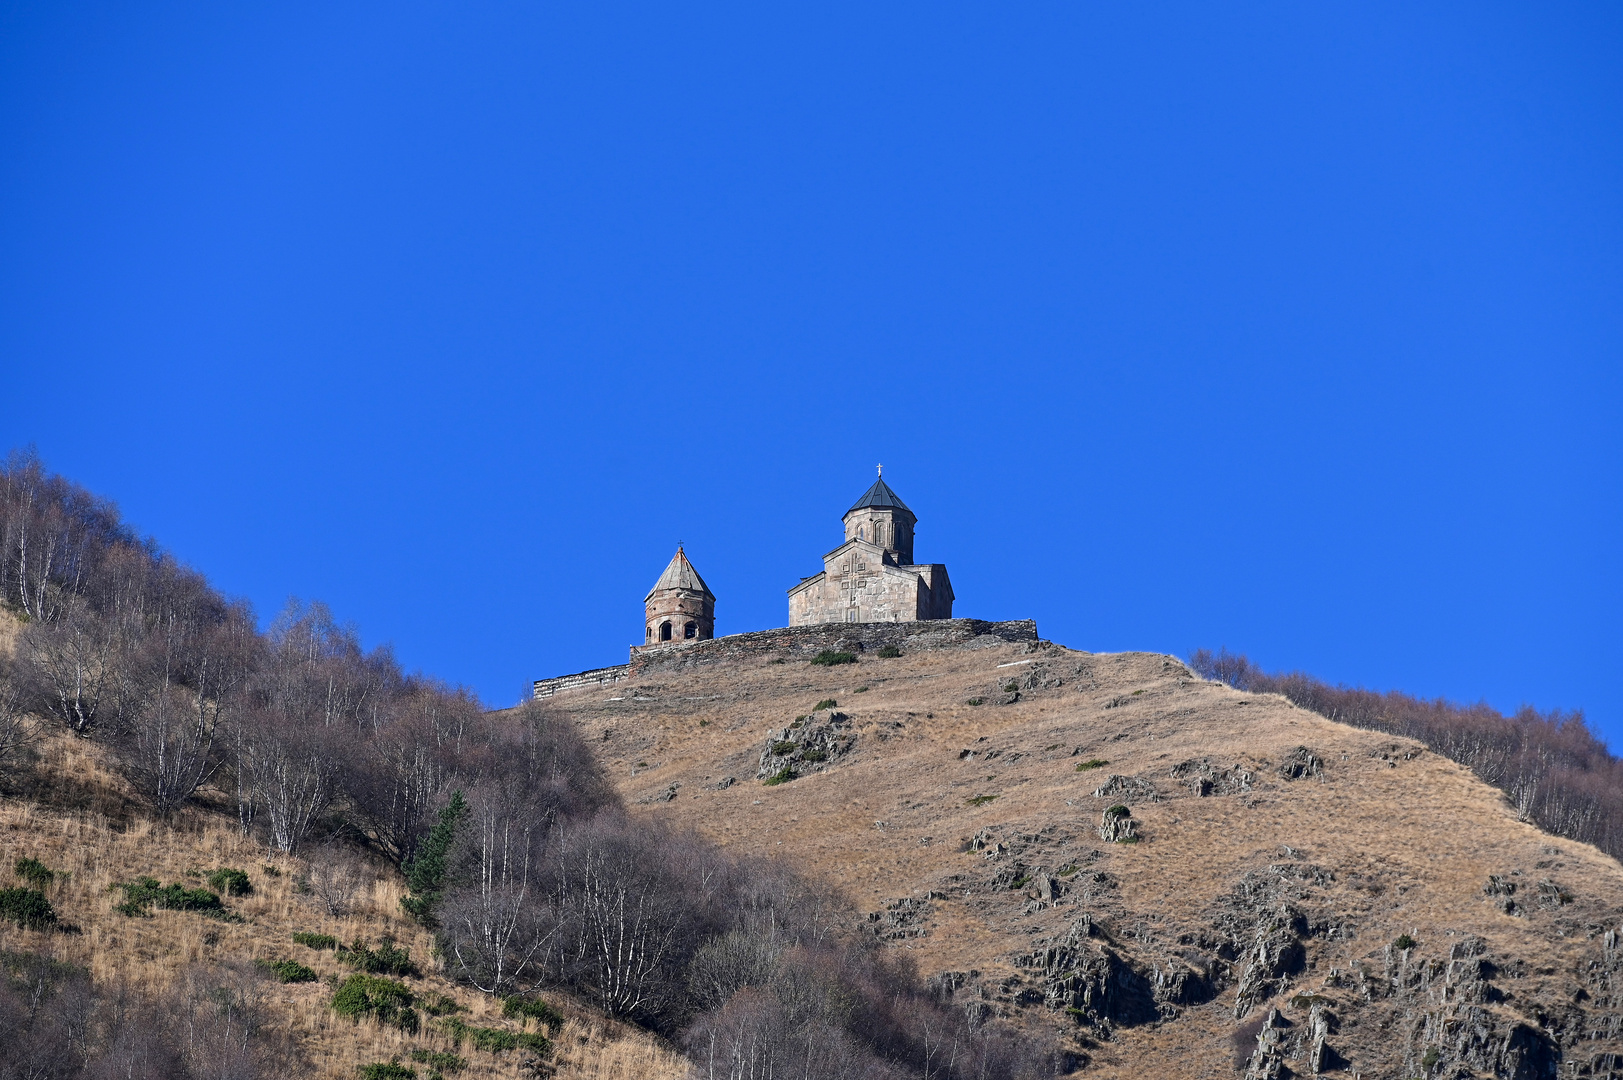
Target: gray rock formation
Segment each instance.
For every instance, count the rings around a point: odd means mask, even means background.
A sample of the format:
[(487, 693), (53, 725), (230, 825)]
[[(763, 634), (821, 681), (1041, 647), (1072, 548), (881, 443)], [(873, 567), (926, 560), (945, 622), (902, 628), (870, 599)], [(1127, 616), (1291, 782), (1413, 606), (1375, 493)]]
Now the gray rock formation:
[(846, 714), (831, 709), (798, 718), (788, 726), (775, 732), (769, 737), (761, 755), (757, 778), (763, 780), (780, 775), (787, 769), (798, 775), (821, 771), (850, 752), (856, 742), (856, 737), (850, 730), (850, 720)]
[(1161, 800), (1161, 795), (1150, 781), (1141, 778), (1116, 775), (1111, 775), (1093, 792), (1096, 798), (1112, 798), (1127, 801), (1157, 802)]
[(1188, 787), (1191, 793), (1199, 797), (1233, 794), (1250, 791), (1255, 776), (1241, 765), (1222, 767), (1215, 765), (1206, 757), (1186, 761), (1174, 766), (1170, 772), (1170, 778)]
[(1278, 770), (1279, 775), (1286, 780), (1291, 780), (1316, 776), (1323, 772), (1324, 764), (1320, 756), (1305, 746), (1298, 746), (1288, 754)]
[(1274, 909), (1259, 914), (1245, 952), (1237, 959), (1241, 972), (1237, 985), (1234, 1015), (1242, 1019), (1257, 1005), (1284, 991), (1293, 977), (1305, 968), (1306, 952), (1303, 942), (1308, 933), (1308, 924), (1303, 914), (1287, 903), (1281, 903)]
[(1106, 809), (1102, 814), (1098, 834), (1102, 840), (1112, 843), (1126, 843), (1135, 842), (1138, 838), (1136, 821), (1132, 818), (1129, 808), (1124, 805), (1116, 805)]

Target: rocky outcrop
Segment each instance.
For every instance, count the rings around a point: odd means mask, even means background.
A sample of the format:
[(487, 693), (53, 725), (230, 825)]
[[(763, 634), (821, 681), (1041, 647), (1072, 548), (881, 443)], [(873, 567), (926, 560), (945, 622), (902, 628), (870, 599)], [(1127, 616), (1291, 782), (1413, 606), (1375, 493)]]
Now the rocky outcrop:
[(1305, 968), (1306, 950), (1302, 940), (1308, 935), (1308, 923), (1302, 913), (1287, 903), (1281, 903), (1276, 908), (1259, 914), (1244, 952), (1237, 958), (1236, 966), (1240, 969), (1234, 1011), (1235, 1018), (1243, 1018), (1259, 1004), (1284, 991), (1292, 978)]
[[(1623, 928), (1607, 930), (1597, 938), (1579, 972), (1582, 992), (1586, 999), (1586, 1019), (1582, 1033), (1583, 1038), (1590, 1040), (1623, 1040)], [(1617, 1072), (1623, 1077), (1623, 1058), (1617, 1063)]]
[(871, 913), (867, 916), (869, 927), (880, 940), (900, 940), (927, 936), (928, 931), (924, 921), (932, 911), (928, 899), (913, 897), (905, 897), (889, 901), (883, 911)]
[(1323, 770), (1325, 764), (1319, 755), (1305, 746), (1298, 746), (1288, 754), (1277, 770), (1282, 779), (1290, 780), (1318, 776)]
[(1496, 907), (1506, 915), (1521, 915), (1520, 906), (1514, 898), (1520, 884), (1512, 878), (1517, 871), (1512, 876), (1490, 875), (1483, 891), (1485, 895), (1493, 899)]
[(1102, 813), (1098, 834), (1102, 840), (1111, 843), (1132, 843), (1138, 841), (1137, 823), (1131, 816), (1131, 812), (1127, 806), (1119, 804), (1108, 808)]
[(1031, 971), (1041, 980), (1043, 1004), (1052, 1009), (1062, 1009), (1081, 1023), (1107, 1033), (1113, 1027), (1174, 1019), (1182, 1007), (1209, 1002), (1217, 989), (1209, 971), (1178, 956), (1164, 956), (1151, 961), (1135, 958), (1119, 947), (1101, 939), (1092, 918), (1084, 914), (1063, 936), (1016, 960), (1016, 965)]
[[(1286, 991), (1307, 963), (1306, 941), (1316, 933), (1313, 923), (1297, 904), (1313, 899), (1314, 890), (1335, 882), (1334, 872), (1310, 862), (1281, 862), (1244, 874), (1231, 892), (1218, 899), (1212, 910), (1212, 922), (1218, 955), (1238, 972), (1234, 1015), (1242, 1019), (1257, 1006)], [(1321, 919), (1319, 930), (1333, 931), (1335, 919)]]
[(851, 751), (857, 738), (850, 730), (850, 719), (844, 712), (825, 710), (800, 717), (786, 727), (772, 733), (761, 755), (756, 778), (764, 780), (789, 774), (796, 776), (824, 770)]
[(1134, 1025), (1160, 1019), (1152, 981), (1108, 945), (1091, 942), (1094, 926), (1086, 915), (1074, 923), (1064, 938), (1052, 942), (1017, 962), (1039, 974), (1043, 985), (1043, 1003), (1051, 1009), (1062, 1009), (1089, 1026), (1107, 1030), (1114, 1025)]
[(1154, 784), (1145, 779), (1112, 774), (1093, 793), (1096, 798), (1111, 798), (1126, 801), (1157, 802), (1161, 800), (1161, 796)]
[(1492, 982), (1502, 969), (1488, 954), (1485, 940), (1469, 935), (1451, 946), (1446, 958), (1420, 956), (1418, 948), (1399, 950), (1388, 945), (1384, 952), (1384, 970), (1381, 979), (1362, 979), (1366, 1000), (1390, 999), (1391, 1028), (1407, 1032), (1406, 1065), (1417, 1074), (1437, 1076), (1487, 1075), (1506, 1080), (1543, 1080), (1557, 1076), (1563, 1053), (1558, 1041), (1536, 1021), (1500, 1007), (1509, 996)]
[(1207, 757), (1185, 761), (1172, 767), (1169, 777), (1187, 787), (1196, 797), (1234, 794), (1250, 791), (1255, 778), (1253, 773), (1241, 766), (1223, 767), (1215, 765)]
[(1256, 1034), (1256, 1044), (1245, 1070), (1246, 1080), (1280, 1080), (1297, 1075), (1290, 1062), (1302, 1066), (1307, 1073), (1315, 1076), (1341, 1067), (1345, 1062), (1329, 1043), (1329, 1037), (1337, 1029), (1337, 1018), (1323, 1002), (1315, 1001), (1310, 1004), (1306, 1022), (1294, 1025), (1278, 1008), (1271, 1008), (1262, 1019)]

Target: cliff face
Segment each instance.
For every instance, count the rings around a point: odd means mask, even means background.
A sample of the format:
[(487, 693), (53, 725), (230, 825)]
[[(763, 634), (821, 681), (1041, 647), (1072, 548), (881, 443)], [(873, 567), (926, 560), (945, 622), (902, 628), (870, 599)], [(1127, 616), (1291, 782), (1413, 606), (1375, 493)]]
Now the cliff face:
[(857, 663), (818, 667), (796, 646), (726, 651), (720, 638), (701, 663), (653, 663), (610, 685), (566, 691), (549, 702), (583, 727), (630, 804), (740, 849), (786, 859), (807, 876), (841, 888), (888, 947), (906, 951), (943, 994), (972, 1011), (1010, 1015), (1055, 1032), (1075, 1067), (1095, 1076), (1271, 1077), (1346, 1069), (1367, 1076), (1623, 1076), (1623, 868), (1597, 851), (1521, 824), (1496, 790), (1418, 744), (1336, 724), (1272, 696), (1247, 695), (1197, 678), (1176, 658), (1147, 654), (1091, 654), (993, 633), (919, 638), (866, 642), (859, 627), (845, 641)]

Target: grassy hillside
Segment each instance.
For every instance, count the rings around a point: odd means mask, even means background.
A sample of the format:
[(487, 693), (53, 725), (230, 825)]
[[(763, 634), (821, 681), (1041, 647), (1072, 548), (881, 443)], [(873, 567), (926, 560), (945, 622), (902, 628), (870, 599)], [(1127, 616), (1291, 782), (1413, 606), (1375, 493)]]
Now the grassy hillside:
[[(467, 690), (401, 667), (387, 646), (370, 650), (321, 603), (291, 602), (262, 629), (257, 615), (123, 522), (115, 507), (19, 453), (0, 464), (0, 604), (15, 617), (10, 655), (0, 657), (0, 791), (14, 821), (14, 884), (0, 891), (0, 920), (43, 940), (0, 956), (0, 1078), (272, 1076), (316, 1068), (378, 1080), (461, 1070), (545, 1072), (640, 1056), (643, 1076), (681, 1063), (627, 1034), (630, 1049), (599, 1052), (593, 1010), (687, 1048), (704, 1073), (799, 1076), (804, 1080), (1037, 1080), (1063, 1062), (1017, 1029), (956, 1008), (865, 934), (837, 894), (776, 862), (726, 853), (690, 830), (668, 829), (630, 814), (574, 723), (532, 704), (501, 715), (487, 713)], [(570, 1029), (533, 994), (577, 1001)], [(523, 1031), (517, 1018), (528, 1009), (549, 1033)], [(351, 948), (314, 951), (302, 933)], [(491, 1058), (464, 1062), (449, 1043)], [(312, 923), (343, 921), (340, 935)]]
[[(299, 889), (312, 868), (309, 860), (271, 853), (233, 828), (232, 820), (199, 807), (163, 825), (141, 811), (94, 743), (57, 734), (44, 739), (28, 783), (33, 796), (0, 798), (0, 886), (12, 886), (12, 868), (19, 858), (34, 858), (57, 874), (45, 890), (60, 919), (79, 932), (24, 929), (11, 922), (0, 923), (0, 949), (12, 957), (39, 954), (88, 971), (95, 985), (153, 998), (232, 987), (245, 993), (249, 1012), (291, 1044), (298, 1075), (354, 1080), (360, 1066), (399, 1059), (426, 1078), (431, 1066), (411, 1061), (413, 1050), (455, 1055), (468, 1062), (462, 1075), (518, 1078), (537, 1075), (529, 1063), (542, 1060), (561, 1077), (625, 1080), (684, 1076), (685, 1063), (655, 1039), (558, 995), (547, 998), (567, 1019), (552, 1039), (555, 1051), (544, 1057), (520, 1049), (490, 1053), (456, 1041), (427, 1014), (416, 1036), (370, 1019), (356, 1022), (333, 1013), (334, 982), (352, 974), (331, 949), (313, 949), (294, 943), (294, 933), (326, 934), (346, 944), (361, 938), (374, 948), (388, 935), (406, 949), (423, 974), (401, 979), (419, 996), (437, 994), (453, 1000), (464, 1010), (453, 1015), (468, 1025), (518, 1032), (519, 1023), (501, 1016), (501, 1003), (445, 978), (428, 932), (401, 914), (403, 882), (393, 866), (350, 850), (314, 857), (353, 861), (358, 872), (350, 913), (333, 917), (320, 899)], [(129, 917), (114, 910), (125, 895), (114, 885), (144, 877), (203, 889), (207, 872), (223, 867), (246, 870), (254, 891), (248, 896), (225, 896), (225, 906), (242, 921), (224, 921), (192, 912), (154, 909), (148, 917)], [(317, 981), (282, 984), (255, 967), (255, 960), (293, 959), (313, 969)]]
[(979, 639), (965, 647), (924, 649), (829, 668), (787, 655), (686, 669), (676, 662), (611, 688), (559, 694), (550, 707), (571, 718), (600, 752), (624, 799), (647, 817), (693, 826), (728, 848), (773, 856), (855, 898), (888, 948), (909, 955), (961, 1008), (983, 1008), (1056, 1034), (1090, 1075), (1220, 1077), (1345, 1064), (1366, 1076), (1510, 1076), (1623, 1075), (1623, 867), (1591, 846), (1551, 836), (1520, 820), (1500, 792), (1416, 742), (1335, 723), (1271, 694), (1244, 693), (1197, 677), (1175, 658), (1146, 654), (1095, 655), (1054, 646)]

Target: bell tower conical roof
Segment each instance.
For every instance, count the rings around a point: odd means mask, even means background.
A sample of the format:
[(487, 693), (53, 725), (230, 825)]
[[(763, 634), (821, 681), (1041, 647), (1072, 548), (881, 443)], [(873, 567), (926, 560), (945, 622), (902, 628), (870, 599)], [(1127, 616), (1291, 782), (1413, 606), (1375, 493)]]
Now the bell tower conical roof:
[(715, 597), (686, 556), (684, 550), (680, 547), (645, 598), (645, 603), (652, 599), (655, 594), (667, 590), (683, 590), (701, 593), (704, 598), (714, 601)]
[(881, 477), (855, 502), (846, 514), (863, 509), (898, 509), (912, 513)]

